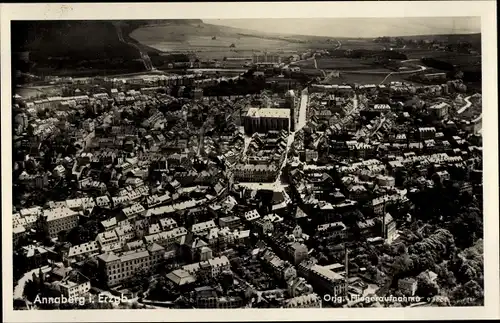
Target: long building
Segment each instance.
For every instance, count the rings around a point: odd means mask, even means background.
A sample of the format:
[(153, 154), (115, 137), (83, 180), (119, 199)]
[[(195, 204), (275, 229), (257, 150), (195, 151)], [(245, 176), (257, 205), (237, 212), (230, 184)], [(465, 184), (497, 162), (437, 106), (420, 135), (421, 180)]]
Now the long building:
[(273, 54), (265, 52), (266, 53), (260, 54), (254, 54), (252, 57), (253, 64), (254, 63), (277, 63), (277, 64), (281, 63), (281, 56), (277, 54)]
[(247, 114), (244, 119), (244, 129), (247, 134), (252, 134), (256, 132), (261, 133), (265, 133), (272, 130), (290, 130), (290, 124), (291, 114), (290, 109), (268, 108), (250, 108)]
[(269, 165), (265, 165), (239, 164), (234, 167), (233, 171), (234, 175), (234, 179), (241, 182), (274, 182), (279, 172), (279, 168), (275, 165), (271, 164)]
[(144, 268), (150, 270), (160, 263), (164, 259), (165, 249), (154, 242), (150, 247), (126, 252), (120, 255), (117, 255), (111, 252), (102, 254), (103, 255), (98, 256), (99, 265), (105, 275), (108, 286), (116, 286), (129, 279), (138, 271)]
[(68, 231), (72, 229), (78, 225), (79, 217), (78, 218), (79, 213), (70, 209), (66, 207), (57, 207), (59, 208), (48, 209), (43, 212), (44, 223), (47, 227), (48, 232), (51, 238), (55, 238), (59, 232), (64, 231)]

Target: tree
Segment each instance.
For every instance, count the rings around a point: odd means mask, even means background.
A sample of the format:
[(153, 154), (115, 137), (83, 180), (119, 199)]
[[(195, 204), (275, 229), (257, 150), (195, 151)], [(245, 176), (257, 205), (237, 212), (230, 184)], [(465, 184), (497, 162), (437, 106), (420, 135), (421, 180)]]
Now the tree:
[(86, 306), (88, 309), (112, 309), (113, 307), (112, 303), (106, 302), (88, 302), (87, 301)]
[(438, 294), (439, 292), (439, 286), (434, 282), (430, 280), (430, 276), (427, 272), (423, 272), (417, 276), (418, 285), (417, 294), (418, 295), (422, 297), (432, 297)]
[(138, 288), (144, 291), (148, 289), (150, 285), (150, 279), (151, 275), (147, 269), (142, 269), (134, 273), (133, 277), (129, 280), (128, 285), (132, 287), (140, 287)]
[(16, 250), (13, 255), (13, 266), (14, 270), (13, 277), (15, 282), (17, 282), (24, 274), (27, 270), (28, 269), (28, 265), (26, 259), (27, 258), (23, 255), (21, 250)]
[(484, 292), (482, 287), (475, 281), (471, 280), (462, 286), (458, 286), (452, 293), (450, 298), (452, 305), (457, 306), (473, 306), (482, 305), (484, 302)]
[(222, 278), (220, 282), (222, 288), (226, 293), (233, 285), (234, 279), (232, 273), (230, 272), (223, 272), (221, 276), (221, 278)]
[(393, 268), (393, 272), (395, 275), (400, 274), (404, 274), (412, 270), (414, 266), (414, 263), (412, 258), (407, 254), (403, 254), (395, 258), (392, 268)]
[(471, 246), (477, 239), (483, 237), (483, 223), (482, 214), (477, 208), (470, 207), (465, 210), (459, 213), (456, 217), (451, 224), (450, 230), (453, 234), (456, 240), (457, 247), (464, 248)]
[(178, 291), (171, 281), (167, 280), (163, 277), (160, 277), (154, 285), (149, 291), (148, 295), (148, 299), (152, 300), (165, 301), (173, 301), (177, 299), (180, 295), (179, 291)]
[[(44, 286), (44, 287), (41, 291), (41, 297), (48, 298), (46, 299), (55, 298), (60, 298), (62, 294), (60, 291), (55, 288), (51, 286)], [(40, 308), (45, 309), (55, 309), (59, 307), (59, 304), (49, 304), (41, 303), (43, 304), (39, 304)]]
[(40, 291), (39, 286), (39, 284), (33, 280), (28, 280), (30, 281), (27, 281), (24, 287), (23, 294), (23, 296), (31, 302), (33, 302)]
[(96, 237), (99, 231), (99, 223), (95, 220), (90, 220), (81, 225), (77, 226), (70, 231), (67, 236), (67, 240), (74, 245), (76, 245), (84, 243), (95, 240)]

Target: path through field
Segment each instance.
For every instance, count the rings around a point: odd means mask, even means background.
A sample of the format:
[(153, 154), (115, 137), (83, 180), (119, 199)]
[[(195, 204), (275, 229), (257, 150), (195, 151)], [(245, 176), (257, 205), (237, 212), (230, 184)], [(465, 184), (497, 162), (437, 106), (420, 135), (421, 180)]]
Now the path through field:
[(114, 24), (114, 25), (116, 29), (117, 35), (120, 42), (130, 45), (136, 48), (139, 52), (142, 60), (147, 71), (156, 71), (156, 69), (153, 65), (151, 60), (149, 56), (146, 52), (143, 52), (141, 48), (136, 44), (125, 41), (123, 37), (123, 33), (121, 27), (118, 22)]

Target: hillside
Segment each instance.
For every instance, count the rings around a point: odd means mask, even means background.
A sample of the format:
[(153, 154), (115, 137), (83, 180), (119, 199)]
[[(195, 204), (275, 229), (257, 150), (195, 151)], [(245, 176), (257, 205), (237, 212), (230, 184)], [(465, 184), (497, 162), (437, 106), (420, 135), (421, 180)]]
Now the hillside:
[[(13, 21), (11, 27), (12, 53), (29, 52), (29, 65), (22, 61), (22, 55), (12, 55), (12, 62), (13, 70), (41, 75), (62, 75), (66, 74), (79, 75), (86, 75), (144, 71), (144, 65), (140, 60), (140, 54), (137, 48), (120, 41), (114, 23), (119, 23), (123, 32), (124, 39), (129, 42), (134, 41), (127, 36), (133, 30), (147, 24), (156, 23), (161, 21), (134, 20), (128, 21)], [(178, 25), (201, 22), (201, 20), (191, 19), (193, 20), (177, 20), (171, 23)], [(141, 45), (140, 47), (151, 53), (157, 52), (157, 50)]]
[(430, 39), (438, 41), (446, 41), (451, 43), (462, 42), (469, 42), (474, 45), (477, 45), (481, 43), (481, 33), (475, 33), (473, 34), (453, 34), (433, 35), (429, 35), (407, 36), (399, 37), (401, 38), (411, 40), (417, 40)]
[[(41, 75), (86, 75), (122, 73), (145, 71), (144, 64), (140, 61), (141, 55), (139, 49), (149, 54), (155, 66), (161, 67), (170, 62), (175, 55), (165, 56), (162, 52), (172, 54), (179, 53), (183, 54), (194, 53), (199, 59), (220, 59), (233, 56), (247, 56), (256, 51), (285, 52), (299, 52), (308, 48), (331, 48), (336, 46), (337, 40), (330, 37), (299, 35), (287, 35), (270, 32), (263, 32), (206, 23), (199, 19), (172, 19), (168, 20), (88, 21), (16, 21), (12, 23), (12, 53), (29, 52), (29, 63), (22, 62), (26, 55), (12, 55), (14, 70)], [(468, 41), (474, 45), (481, 43), (481, 34), (463, 35), (403, 36), (406, 39), (434, 39), (452, 42)], [(340, 38), (343, 49), (356, 49), (377, 46), (372, 39), (347, 39)], [(115, 24), (120, 25), (124, 41), (120, 41)]]

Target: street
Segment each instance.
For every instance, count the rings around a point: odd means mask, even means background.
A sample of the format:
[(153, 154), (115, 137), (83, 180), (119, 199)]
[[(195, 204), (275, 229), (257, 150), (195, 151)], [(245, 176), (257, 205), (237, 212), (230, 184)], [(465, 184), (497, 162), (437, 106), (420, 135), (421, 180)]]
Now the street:
[(457, 111), (458, 114), (462, 114), (464, 112), (470, 107), (471, 107), (472, 103), (470, 101), (471, 96), (464, 98), (464, 100), (466, 101), (466, 104)]
[(124, 40), (122, 30), (119, 24), (115, 24), (115, 29), (116, 27), (117, 34), (119, 41), (124, 43), (135, 47), (139, 52), (142, 60), (147, 71), (156, 71), (156, 69), (152, 64), (151, 60), (148, 54), (142, 51), (137, 44), (127, 42)]
[(301, 93), (298, 123), (296, 125), (295, 131), (299, 131), (301, 129), (306, 125), (307, 107), (309, 99), (308, 89), (306, 87)]

